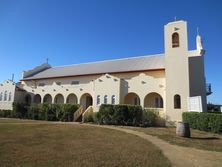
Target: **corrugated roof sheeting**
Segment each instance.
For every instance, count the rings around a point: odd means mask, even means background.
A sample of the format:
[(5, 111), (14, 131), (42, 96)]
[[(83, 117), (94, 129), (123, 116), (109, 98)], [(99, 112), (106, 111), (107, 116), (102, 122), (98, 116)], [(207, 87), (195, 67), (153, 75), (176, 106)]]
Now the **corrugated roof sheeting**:
[(151, 70), (160, 69), (164, 68), (164, 55), (162, 54), (158, 54), (160, 55), (146, 56), (136, 57), (120, 59), (104, 61), (95, 62), (80, 64), (66, 66), (62, 66), (54, 67), (48, 69), (30, 77), (23, 79), (34, 79), (60, 77), (71, 76), (86, 75), (102, 73), (108, 73), (123, 72), (132, 71)]

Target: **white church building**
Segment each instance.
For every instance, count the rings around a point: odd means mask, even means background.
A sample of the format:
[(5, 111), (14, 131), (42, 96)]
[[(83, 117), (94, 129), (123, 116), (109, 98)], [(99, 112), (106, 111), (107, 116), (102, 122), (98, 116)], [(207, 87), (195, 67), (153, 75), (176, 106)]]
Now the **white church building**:
[[(67, 103), (80, 104), (84, 111), (91, 106), (94, 112), (98, 111), (101, 104), (123, 104), (140, 105), (144, 108), (149, 108), (158, 110), (161, 116), (170, 121), (180, 121), (182, 118), (182, 112), (186, 112), (192, 109), (192, 103), (196, 102), (199, 106), (199, 110), (206, 111), (206, 97), (208, 93), (206, 87), (204, 69), (204, 50), (202, 46), (201, 39), (198, 34), (196, 38), (196, 50), (188, 50), (187, 21), (175, 21), (169, 23), (164, 26), (164, 40), (165, 52), (161, 54), (134, 57), (104, 61), (55, 67), (51, 67), (48, 62), (31, 70), (24, 71), (20, 84), (18, 85), (9, 80), (0, 85), (0, 109), (11, 109), (13, 101), (25, 101), (28, 103)], [(196, 101), (191, 99), (197, 99)]]

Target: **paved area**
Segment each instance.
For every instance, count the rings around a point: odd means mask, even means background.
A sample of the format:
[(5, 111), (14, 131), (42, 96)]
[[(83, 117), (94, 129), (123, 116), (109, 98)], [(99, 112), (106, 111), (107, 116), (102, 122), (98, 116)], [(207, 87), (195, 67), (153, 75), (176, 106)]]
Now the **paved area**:
[[(105, 126), (91, 125), (87, 124), (87, 125), (105, 128), (117, 130), (138, 136), (152, 143), (161, 149), (163, 153), (170, 161), (172, 165), (172, 166), (179, 167), (222, 167), (222, 153), (218, 152), (209, 151), (201, 150), (193, 148), (183, 147), (175, 145), (170, 144), (154, 136), (149, 135), (142, 132), (139, 132), (134, 130), (113, 126)], [(85, 125), (86, 125), (86, 124), (82, 124)]]

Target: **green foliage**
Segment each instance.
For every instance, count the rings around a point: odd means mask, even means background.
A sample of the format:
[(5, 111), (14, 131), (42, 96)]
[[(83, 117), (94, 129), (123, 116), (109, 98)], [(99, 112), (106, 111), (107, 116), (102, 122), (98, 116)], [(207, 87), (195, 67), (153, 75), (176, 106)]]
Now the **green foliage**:
[(97, 122), (96, 118), (95, 120), (96, 116), (94, 116), (98, 113), (95, 112), (91, 112), (89, 113), (85, 115), (84, 114), (84, 119), (82, 120), (86, 123), (87, 122)]
[(183, 117), (183, 121), (189, 123), (191, 128), (192, 128), (205, 131), (210, 131), (216, 133), (221, 133), (222, 131), (222, 114), (212, 113), (208, 113), (188, 112), (184, 112), (182, 116)]
[(80, 105), (65, 104), (57, 106), (57, 110), (59, 114), (58, 115), (59, 117), (58, 118), (60, 121), (69, 122), (73, 121), (74, 117), (74, 112), (78, 110), (79, 106)]
[(38, 120), (39, 118), (39, 106), (37, 104), (33, 104), (29, 107), (28, 108), (28, 118), (31, 119)]
[(64, 121), (66, 122), (73, 121), (74, 113), (79, 107), (79, 105), (65, 104), (32, 104), (29, 106), (23, 103), (14, 103), (13, 106), (13, 110), (0, 110), (0, 117), (7, 117), (18, 118), (27, 119), (25, 118), (31, 119), (38, 120), (57, 121)]
[(143, 113), (143, 126), (148, 127), (152, 126), (156, 126), (157, 124), (156, 123), (157, 117), (158, 117), (156, 112), (154, 111), (156, 110), (152, 110), (146, 109), (148, 110), (144, 110)]
[(141, 106), (122, 105), (110, 105), (104, 104), (100, 106), (100, 110), (99, 111), (96, 115), (97, 120), (99, 124), (105, 124), (120, 125), (124, 125), (139, 126), (142, 120), (142, 117), (143, 111)]
[(24, 103), (13, 103), (13, 111), (11, 115), (11, 117), (22, 118), (27, 118), (28, 116), (27, 108), (28, 108), (26, 104)]
[(11, 116), (12, 110), (0, 110), (0, 117), (10, 118)]

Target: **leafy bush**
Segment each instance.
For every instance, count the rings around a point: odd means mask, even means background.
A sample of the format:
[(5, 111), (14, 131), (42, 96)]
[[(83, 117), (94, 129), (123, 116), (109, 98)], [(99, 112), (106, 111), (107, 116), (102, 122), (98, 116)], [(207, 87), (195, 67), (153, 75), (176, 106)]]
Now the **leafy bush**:
[(210, 131), (216, 133), (221, 133), (222, 131), (222, 114), (212, 113), (208, 113), (188, 112), (184, 112), (182, 116), (183, 117), (183, 121), (189, 123), (191, 128), (197, 129), (205, 131)]
[(96, 112), (91, 112), (83, 116), (83, 122), (86, 122), (84, 123), (89, 122), (97, 122), (96, 118), (95, 120), (96, 116), (94, 116), (98, 113)]
[(57, 112), (59, 113), (58, 116), (59, 116), (58, 118), (60, 121), (69, 122), (73, 121), (74, 117), (75, 110), (76, 111), (77, 111), (79, 107), (79, 105), (66, 104), (62, 104), (64, 105), (57, 106)]
[(7, 110), (0, 110), (0, 117), (5, 117), (20, 118), (24, 119), (25, 118), (37, 120), (57, 121), (64, 121), (68, 122), (69, 121), (73, 121), (74, 113), (79, 107), (79, 105), (65, 104), (32, 104), (29, 106), (23, 103), (14, 103), (13, 106), (13, 111)]
[(39, 118), (39, 106), (37, 104), (33, 104), (29, 107), (28, 108), (28, 118), (31, 119), (38, 120)]
[(8, 118), (12, 116), (11, 115), (12, 111), (10, 110), (0, 110), (0, 117), (4, 117)]
[(13, 103), (13, 114), (12, 112), (11, 117), (22, 118), (27, 118), (28, 116), (27, 109), (28, 109), (26, 104), (24, 103)]
[(97, 120), (99, 124), (104, 124), (121, 125), (126, 125), (137, 126), (141, 123), (143, 110), (141, 106), (122, 105), (110, 105), (104, 104), (100, 106), (100, 110), (99, 111), (96, 115)]
[(156, 126), (157, 124), (156, 123), (157, 117), (157, 113), (153, 110), (152, 110), (146, 109), (148, 110), (144, 110), (143, 113), (143, 122), (142, 126), (148, 127), (152, 126)]

